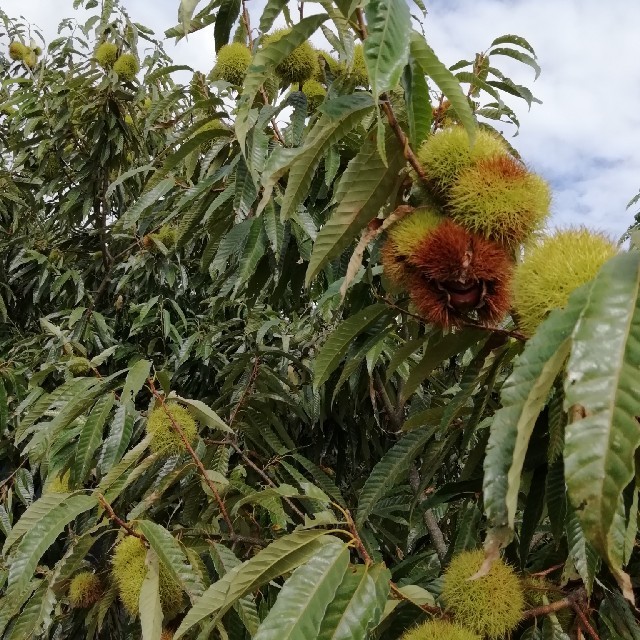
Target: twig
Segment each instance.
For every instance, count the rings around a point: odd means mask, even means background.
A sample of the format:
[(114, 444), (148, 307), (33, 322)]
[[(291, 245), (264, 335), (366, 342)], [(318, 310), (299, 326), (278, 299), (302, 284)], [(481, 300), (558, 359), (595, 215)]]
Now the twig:
[(564, 563), (560, 563), (560, 564), (555, 565), (542, 571), (531, 574), (529, 574), (535, 577), (544, 577), (560, 568), (564, 567)]
[(358, 532), (354, 521), (348, 509), (344, 508), (337, 503), (332, 501), (331, 505), (343, 514), (343, 515), (350, 534), (355, 542), (356, 547), (361, 558), (365, 563), (367, 565), (371, 565), (373, 562)]
[(581, 625), (593, 640), (600, 640), (599, 636), (587, 618), (578, 601), (570, 599), (572, 608), (578, 617)]
[(469, 321), (464, 323), (465, 327), (473, 328), (491, 332), (495, 334), (503, 335), (509, 337), (525, 342), (527, 341), (527, 337), (523, 334), (517, 331), (513, 330), (502, 329), (497, 327), (490, 327), (476, 324)]
[[(209, 534), (209, 537), (215, 536), (218, 537), (222, 540), (233, 543), (244, 543), (264, 548), (270, 544), (268, 541), (257, 538), (247, 536), (237, 535), (226, 536), (222, 534)], [(207, 541), (210, 543), (213, 541), (209, 540)]]
[[(447, 546), (442, 532), (438, 524), (436, 517), (431, 509), (426, 509), (423, 513), (423, 520), (431, 538), (435, 550), (441, 565), (443, 565), (447, 554)], [(420, 480), (417, 468), (413, 464), (409, 473), (409, 479), (410, 485), (417, 498), (419, 499), (418, 493), (420, 486)]]
[(375, 373), (375, 386), (382, 399), (387, 414), (394, 427), (395, 431), (399, 432), (402, 428), (402, 407), (397, 410), (392, 403), (382, 379), (377, 370)]
[(568, 597), (561, 600), (556, 601), (546, 605), (530, 609), (523, 613), (521, 620), (525, 620), (533, 618), (540, 617), (568, 608), (572, 606), (571, 600)]
[(216, 500), (220, 509), (222, 516), (226, 523), (230, 534), (234, 535), (233, 525), (225, 506), (217, 489), (209, 477), (201, 460), (194, 450), (181, 427), (175, 419), (166, 405), (163, 397), (157, 391), (151, 378), (148, 382), (151, 392), (169, 418), (173, 427), (183, 442), (188, 452), (194, 461), (200, 472), (204, 481), (210, 489)]
[[(391, 128), (402, 146), (403, 150), (403, 154), (421, 180), (426, 182), (427, 176), (417, 157), (411, 148), (409, 140), (397, 121), (395, 114), (386, 93), (380, 95), (381, 105)], [(360, 7), (356, 9), (356, 13), (361, 39), (364, 41), (368, 36), (363, 10)]]
[[(263, 471), (254, 463), (250, 459), (240, 448), (235, 442), (230, 440), (226, 442), (232, 447), (248, 466), (252, 468), (267, 484), (273, 488), (277, 488), (277, 486), (265, 472)], [(304, 521), (305, 516), (288, 497), (283, 497), (284, 500), (294, 512), (299, 517)]]
[(242, 11), (241, 18), (246, 31), (249, 47), (251, 50), (253, 47), (253, 39), (251, 34), (250, 19), (249, 13), (247, 9), (245, 0), (242, 0)]
[(255, 356), (254, 362), (251, 374), (248, 382), (238, 402), (231, 412), (229, 422), (229, 426), (232, 426), (240, 409), (243, 405), (251, 389), (252, 389), (258, 374), (260, 360), (258, 356)]
[(145, 536), (135, 530), (126, 522), (119, 517), (117, 515), (110, 504), (106, 500), (102, 494), (98, 494), (98, 500), (108, 514), (110, 519), (114, 521), (119, 526), (125, 530), (130, 535), (138, 538), (144, 542), (146, 542)]

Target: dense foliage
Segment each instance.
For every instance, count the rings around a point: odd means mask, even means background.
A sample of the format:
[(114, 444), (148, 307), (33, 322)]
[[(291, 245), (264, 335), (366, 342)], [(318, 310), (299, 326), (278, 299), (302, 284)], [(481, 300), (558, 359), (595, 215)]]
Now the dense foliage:
[[(75, 0), (97, 13), (84, 25), (65, 20), (58, 39), (45, 44), (36, 30), (3, 14), (0, 99), (0, 528), (2, 536), (0, 635), (6, 638), (64, 638), (395, 639), (496, 637), (639, 639), (634, 596), (639, 558), (637, 549), (640, 350), (639, 251), (606, 247), (576, 275), (567, 256), (583, 259), (581, 230), (555, 253), (551, 282), (521, 276), (519, 307), (537, 314), (528, 326), (508, 311), (510, 274), (527, 234), (539, 231), (549, 203), (546, 186), (519, 162), (517, 153), (497, 129), (520, 127), (509, 101), (538, 102), (527, 87), (515, 83), (495, 65), (507, 57), (540, 72), (533, 48), (519, 35), (497, 36), (486, 51), (446, 68), (421, 34), (429, 15), (413, 16), (404, 0), (320, 0), (316, 14), (291, 16), (285, 0), (269, 0), (256, 26), (241, 0), (182, 1), (171, 39), (209, 28), (220, 58), (209, 77), (173, 63), (147, 27), (133, 23), (115, 0)], [(463, 234), (493, 266), (479, 290), (446, 289), (446, 313), (436, 313), (439, 297), (404, 266), (415, 250), (410, 229), (438, 230), (444, 243)], [(429, 140), (443, 141), (445, 128), (468, 156), (464, 182), (430, 164)], [(514, 187), (473, 210), (468, 202), (497, 171)], [(432, 223), (438, 197), (449, 203), (456, 223)], [(549, 313), (539, 288), (563, 281)], [(333, 51), (317, 51), (307, 42), (314, 33), (323, 34)], [(523, 212), (504, 232), (496, 233), (495, 220)], [(413, 268), (435, 268), (423, 246)], [(422, 222), (401, 234), (392, 225), (421, 216)], [(477, 162), (473, 158), (489, 146), (504, 155)], [(490, 309), (467, 313), (471, 294)], [(402, 266), (394, 283), (388, 249)], [(280, 15), (289, 27), (267, 39)], [(470, 258), (475, 273), (487, 274), (487, 263)]]

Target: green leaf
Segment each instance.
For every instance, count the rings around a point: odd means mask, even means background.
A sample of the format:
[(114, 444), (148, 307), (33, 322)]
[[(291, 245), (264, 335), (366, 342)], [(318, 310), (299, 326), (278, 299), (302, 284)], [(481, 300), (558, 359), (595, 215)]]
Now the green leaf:
[(370, 220), (376, 217), (380, 209), (386, 204), (396, 182), (400, 170), (405, 164), (403, 150), (391, 131), (387, 136), (386, 144), (387, 152), (387, 167), (383, 162), (377, 151), (375, 136), (370, 133), (361, 150), (349, 163), (334, 193), (334, 198), (338, 205), (320, 231), (314, 245), (306, 276), (306, 283), (308, 287), (311, 281), (329, 260), (342, 252), (357, 236)]
[(240, 156), (237, 165), (235, 177), (235, 191), (233, 207), (238, 217), (242, 219), (248, 217), (251, 208), (257, 196), (258, 192), (246, 162), (242, 156)]
[(240, 14), (241, 4), (241, 0), (221, 0), (219, 8), (216, 17), (214, 29), (215, 51), (218, 52), (222, 47), (228, 43), (232, 27)]
[(280, 13), (287, 4), (288, 0), (268, 0), (260, 19), (259, 30), (262, 33), (267, 33)]
[(130, 442), (133, 432), (134, 417), (126, 405), (119, 405), (116, 410), (110, 428), (109, 435), (104, 442), (102, 447), (98, 465), (100, 472), (104, 474), (110, 471), (114, 465), (118, 463), (124, 454)]
[(393, 311), (383, 304), (374, 304), (362, 310), (341, 323), (331, 334), (316, 356), (314, 364), (314, 388), (318, 389), (330, 376), (345, 355), (353, 339), (385, 314), (391, 317)]
[(493, 47), (499, 44), (513, 44), (521, 47), (529, 51), (533, 55), (535, 56), (535, 52), (532, 46), (528, 42), (525, 38), (515, 35), (507, 34), (494, 39), (490, 46)]
[(373, 107), (373, 101), (370, 94), (362, 92), (343, 96), (325, 102), (321, 110), (323, 113), (308, 135), (303, 146), (299, 150), (292, 162), (286, 189), (281, 208), (281, 218), (288, 218), (307, 195), (315, 173), (323, 157), (332, 144), (336, 143), (349, 131), (356, 126)]
[(374, 509), (376, 505), (394, 486), (399, 479), (407, 473), (411, 462), (420, 452), (428, 441), (434, 434), (439, 426), (438, 424), (426, 428), (416, 429), (401, 438), (394, 446), (390, 448), (376, 465), (367, 479), (359, 495), (356, 523), (360, 528)]
[(573, 345), (567, 366), (565, 382), (565, 408), (570, 416), (579, 413), (586, 416), (567, 425), (565, 439), (565, 473), (569, 495), (588, 539), (607, 562), (619, 581), (626, 584), (625, 597), (630, 597), (630, 586), (621, 570), (625, 541), (615, 541), (611, 534), (615, 515), (624, 489), (634, 478), (634, 453), (640, 444), (640, 431), (636, 417), (640, 414), (640, 400), (637, 393), (640, 382), (640, 253), (631, 251), (616, 256), (604, 265), (594, 281), (582, 313), (573, 333)]
[(499, 48), (501, 47), (490, 50), (489, 55), (491, 56), (498, 55), (507, 56), (519, 61), (531, 67), (535, 72), (535, 80), (539, 77), (541, 71), (541, 67), (533, 57), (529, 55), (513, 49), (507, 48)]
[(202, 595), (204, 587), (197, 574), (189, 564), (181, 545), (170, 532), (160, 525), (147, 520), (139, 520), (137, 524), (162, 563), (177, 581), (181, 584), (192, 600)]
[(177, 640), (196, 624), (213, 615), (217, 621), (239, 599), (275, 578), (295, 569), (317, 553), (323, 545), (336, 539), (321, 530), (305, 530), (284, 536), (271, 544), (249, 560), (230, 571), (215, 583), (211, 585), (189, 611), (176, 632), (175, 640)]
[(121, 403), (133, 405), (137, 395), (147, 381), (151, 370), (152, 363), (147, 360), (138, 360), (130, 369), (127, 375), (121, 396)]
[(413, 368), (402, 391), (402, 397), (406, 400), (415, 392), (418, 387), (431, 372), (445, 360), (458, 354), (462, 354), (469, 348), (487, 335), (485, 331), (474, 329), (466, 329), (461, 331), (443, 336), (441, 332), (432, 337), (425, 348), (425, 352), (421, 360)]
[(118, 221), (116, 225), (117, 229), (130, 229), (136, 224), (141, 216), (145, 211), (158, 203), (175, 185), (175, 181), (173, 177), (169, 177), (164, 179), (151, 189), (142, 195), (123, 215)]
[(5, 540), (2, 550), (3, 555), (6, 555), (15, 544), (23, 535), (29, 531), (42, 519), (57, 508), (65, 499), (69, 495), (64, 493), (53, 493), (46, 494), (31, 504), (14, 525), (10, 533)]
[(175, 397), (183, 404), (187, 405), (193, 415), (200, 423), (209, 427), (212, 429), (231, 434), (235, 433), (219, 416), (219, 415), (203, 402), (199, 400), (190, 399), (175, 395), (171, 395), (171, 398)]
[(196, 8), (200, 1), (201, 0), (181, 0), (178, 12), (178, 18), (179, 22), (183, 27), (185, 36), (190, 32), (190, 23)]
[(590, 596), (592, 592), (595, 576), (599, 568), (599, 559), (597, 553), (591, 544), (587, 540), (574, 510), (568, 505), (567, 507), (566, 530), (568, 554), (583, 582), (588, 595)]
[(114, 403), (114, 395), (110, 393), (98, 399), (82, 428), (78, 441), (73, 464), (71, 468), (71, 485), (82, 484), (93, 467), (94, 454), (102, 441), (103, 429)]
[(254, 640), (306, 640), (317, 637), (326, 609), (333, 600), (336, 592), (347, 570), (349, 562), (349, 551), (346, 544), (335, 539), (325, 545), (305, 564), (297, 568), (283, 586), (276, 601), (254, 636)]
[(409, 139), (412, 146), (417, 149), (428, 135), (432, 124), (432, 109), (428, 86), (422, 69), (416, 60), (411, 57), (403, 75), (403, 82), (407, 115), (409, 127)]
[(411, 31), (411, 55), (427, 75), (432, 78), (448, 100), (455, 111), (456, 115), (467, 131), (472, 142), (475, 138), (476, 122), (467, 98), (454, 75), (437, 57), (435, 53), (420, 34), (415, 31)]
[(96, 492), (104, 493), (108, 501), (114, 499), (120, 493), (115, 489), (122, 481), (122, 477), (133, 465), (137, 464), (149, 445), (151, 438), (148, 436), (126, 453), (122, 460), (114, 466), (110, 467), (108, 472), (97, 487)]
[[(260, 620), (254, 598), (250, 593), (238, 600), (234, 607), (247, 630), (253, 638), (260, 624)], [(210, 554), (213, 561), (216, 572), (220, 577), (224, 576), (229, 571), (239, 566), (241, 562), (232, 551), (223, 545), (213, 542), (210, 547)]]
[(4, 383), (0, 378), (0, 433), (4, 433), (7, 427), (8, 421), (8, 399), (6, 389)]
[(160, 601), (159, 566), (159, 559), (152, 547), (147, 551), (145, 564), (147, 569), (142, 585), (139, 598), (139, 603), (140, 619), (142, 634), (142, 640), (158, 640), (162, 631), (162, 626), (163, 614)]
[(409, 42), (407, 35), (411, 29), (411, 19), (409, 6), (405, 0), (370, 0), (365, 6), (368, 35), (364, 42), (364, 57), (374, 97), (396, 87), (409, 56)]
[(80, 514), (96, 506), (97, 502), (94, 497), (83, 495), (72, 495), (64, 494), (64, 500), (36, 522), (24, 535), (10, 558), (10, 564), (8, 580), (8, 588), (4, 597), (9, 601), (18, 595), (27, 587), (42, 556), (69, 523)]
[(238, 272), (236, 283), (234, 290), (234, 295), (237, 293), (241, 286), (247, 282), (251, 276), (255, 274), (256, 267), (261, 258), (264, 256), (266, 244), (266, 235), (264, 231), (262, 221), (258, 218), (254, 217), (252, 220), (252, 225), (243, 249), (242, 255), (239, 259)]
[(391, 573), (382, 563), (373, 565), (359, 565), (351, 568), (346, 572), (333, 600), (329, 605), (325, 614), (316, 640), (366, 640), (368, 632), (377, 625), (384, 609), (390, 586)]
[(589, 287), (574, 291), (566, 309), (554, 311), (528, 342), (523, 352), (514, 362), (513, 371), (502, 387), (501, 396), (502, 405), (493, 418), (484, 466), (484, 492), (485, 510), (491, 526), (497, 529), (507, 528), (513, 530), (521, 474), (528, 445), (537, 417), (547, 402), (554, 381), (564, 364), (571, 348), (571, 333), (577, 321)]

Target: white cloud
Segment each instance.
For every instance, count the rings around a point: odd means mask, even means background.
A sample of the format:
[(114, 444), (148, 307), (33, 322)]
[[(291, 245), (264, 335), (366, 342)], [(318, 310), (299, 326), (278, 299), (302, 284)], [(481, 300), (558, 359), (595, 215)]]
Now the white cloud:
[[(508, 102), (515, 108), (522, 125), (521, 134), (512, 141), (530, 165), (550, 181), (554, 189), (554, 224), (587, 224), (619, 236), (632, 220), (631, 212), (625, 212), (625, 204), (640, 188), (640, 69), (640, 39), (637, 35), (637, 26), (640, 22), (640, 3), (612, 0), (605, 6), (597, 0), (432, 0), (423, 26), (429, 41), (445, 63), (451, 64), (461, 58), (470, 59), (474, 53), (486, 49), (494, 37), (508, 33), (522, 35), (535, 47), (543, 72), (534, 84), (532, 70), (509, 59), (496, 56), (492, 63), (532, 90), (545, 103), (528, 112), (526, 104), (514, 98)], [(86, 18), (72, 9), (73, 0), (2, 0), (3, 9), (11, 16), (23, 15), (42, 29), (48, 39), (55, 36), (58, 22), (64, 17), (79, 15), (80, 21)], [(176, 44), (167, 43), (167, 49), (177, 62), (208, 72), (214, 63), (213, 29), (209, 28)], [(150, 26), (159, 35), (176, 23), (178, 0), (123, 0), (132, 19)], [(257, 25), (264, 0), (249, 1), (253, 26)], [(309, 12), (321, 11), (319, 4), (308, 4)], [(298, 15), (292, 2), (292, 15)]]

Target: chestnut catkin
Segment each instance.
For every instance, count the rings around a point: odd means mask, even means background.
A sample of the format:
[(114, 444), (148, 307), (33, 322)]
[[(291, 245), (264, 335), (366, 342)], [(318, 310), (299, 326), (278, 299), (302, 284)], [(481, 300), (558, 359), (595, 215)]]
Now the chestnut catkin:
[(446, 221), (437, 227), (412, 253), (410, 260), (415, 269), (409, 287), (412, 299), (422, 316), (434, 324), (444, 327), (462, 326), (467, 319), (474, 319), (482, 325), (494, 325), (504, 318), (510, 307), (510, 286), (513, 269), (513, 264), (506, 250), (499, 245), (478, 235), (473, 234), (451, 221)]

